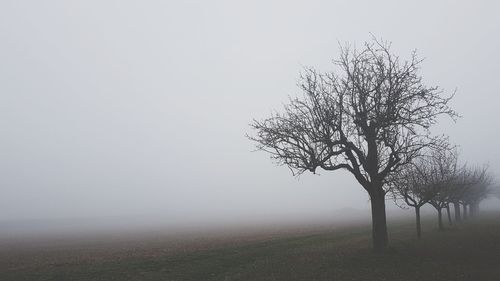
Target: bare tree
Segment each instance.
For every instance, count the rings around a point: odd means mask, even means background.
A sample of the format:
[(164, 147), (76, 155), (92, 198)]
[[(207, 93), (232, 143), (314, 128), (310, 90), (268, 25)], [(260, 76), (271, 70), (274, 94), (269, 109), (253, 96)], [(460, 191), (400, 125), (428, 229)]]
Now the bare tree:
[(449, 202), (454, 190), (453, 188), (457, 182), (457, 177), (460, 172), (460, 168), (458, 165), (458, 154), (455, 150), (441, 151), (433, 155), (431, 163), (430, 172), (427, 176), (430, 184), (435, 191), (435, 195), (428, 202), (438, 211), (438, 221), (439, 229), (443, 230), (444, 228), (442, 220), (442, 210), (447, 208), (448, 214), (448, 219), (451, 220), (451, 216), (449, 214)]
[(251, 125), (256, 132), (250, 139), (256, 142), (258, 148), (270, 153), (272, 157), (279, 164), (288, 166), (295, 175), (308, 171), (315, 172), (317, 168), (332, 171), (343, 169), (349, 171), (368, 193), (371, 201), (373, 246), (376, 251), (384, 251), (388, 242), (385, 210), (386, 178), (419, 155), (422, 149), (430, 146), (437, 147), (445, 145), (444, 136), (431, 136), (429, 129), (436, 122), (439, 115), (457, 116), (448, 105), (451, 97), (441, 97), (441, 91), (436, 87), (427, 87), (422, 81), (419, 71), (421, 61), (414, 52), (409, 61), (403, 61), (391, 52), (389, 43), (374, 40), (365, 44), (361, 50), (354, 49), (348, 46), (341, 48), (340, 58), (334, 61), (335, 71), (323, 73), (311, 68), (306, 69), (299, 84), (304, 97), (291, 99), (283, 113), (276, 113), (264, 120), (254, 120)]
[(447, 203), (446, 201), (445, 211), (446, 209), (447, 214), (448, 222), (450, 226), (454, 224), (453, 223), (450, 210), (450, 205), (449, 198)]
[(467, 204), (464, 199), (465, 199), (469, 190), (476, 180), (477, 176), (477, 171), (468, 167), (466, 164), (461, 167), (460, 171), (457, 176), (457, 180), (455, 184), (451, 188), (448, 199), (450, 203), (454, 204), (455, 218), (456, 222), (461, 222), (462, 219), (465, 220), (467, 219)]
[(436, 190), (430, 181), (431, 167), (429, 157), (425, 156), (415, 160), (411, 165), (407, 165), (402, 169), (396, 173), (394, 173), (389, 182), (391, 193), (396, 203), (400, 200), (402, 200), (409, 206), (414, 208), (415, 212), (417, 238), (421, 238), (421, 229), (420, 208), (430, 201), (436, 194)]
[(460, 223), (462, 219), (461, 210), (461, 205), (464, 194), (468, 185), (469, 178), (467, 166), (465, 165), (460, 168), (456, 178), (456, 181), (454, 185), (450, 187), (450, 190), (448, 198), (449, 202), (448, 205), (453, 203), (454, 208), (455, 222)]
[(482, 167), (477, 167), (472, 169), (468, 169), (467, 173), (467, 177), (465, 182), (465, 186), (464, 190), (462, 194), (462, 202), (465, 208), (468, 206), (469, 214), (470, 218), (475, 215), (479, 209), (479, 205), (481, 201), (488, 197), (492, 192), (491, 185), (492, 187), (493, 180), (491, 176), (488, 172), (488, 166), (484, 166)]

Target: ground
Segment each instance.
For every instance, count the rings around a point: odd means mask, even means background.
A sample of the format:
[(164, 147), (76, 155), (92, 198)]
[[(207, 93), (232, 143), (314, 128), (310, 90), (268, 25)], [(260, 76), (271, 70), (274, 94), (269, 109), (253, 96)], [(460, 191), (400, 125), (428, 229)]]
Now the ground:
[(492, 214), (457, 226), (452, 226), (441, 232), (436, 229), (434, 218), (428, 218), (424, 223), (423, 239), (419, 240), (415, 238), (413, 221), (401, 220), (390, 223), (390, 246), (385, 254), (375, 254), (370, 249), (370, 224), (362, 223), (346, 226), (268, 235), (236, 236), (221, 238), (191, 239), (189, 244), (171, 240), (152, 239), (134, 243), (126, 241), (110, 243), (95, 241), (78, 244), (57, 242), (53, 247), (46, 244), (39, 246), (35, 243), (25, 247), (2, 246), (0, 254), (0, 280), (202, 280), (500, 280), (500, 219)]

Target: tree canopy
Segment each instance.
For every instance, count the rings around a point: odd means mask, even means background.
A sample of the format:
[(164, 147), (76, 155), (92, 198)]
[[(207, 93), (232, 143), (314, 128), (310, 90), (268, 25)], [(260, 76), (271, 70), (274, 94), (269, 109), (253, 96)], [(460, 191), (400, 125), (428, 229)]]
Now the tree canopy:
[(361, 185), (368, 190), (372, 182), (382, 183), (386, 176), (417, 156), (422, 149), (427, 147), (445, 145), (444, 136), (431, 136), (429, 129), (436, 122), (439, 115), (457, 116), (448, 104), (453, 95), (442, 97), (440, 88), (425, 86), (419, 73), (421, 61), (414, 51), (409, 61), (403, 61), (390, 51), (390, 44), (376, 40), (364, 44), (362, 51), (345, 46), (341, 48), (340, 58), (333, 61), (334, 71), (328, 72), (320, 72), (312, 68), (306, 68), (301, 78), (299, 86), (303, 93), (302, 98), (292, 98), (282, 113), (276, 113), (271, 117), (260, 121), (255, 119), (251, 125), (258, 135), (249, 137), (258, 143), (258, 148), (269, 152), (278, 163), (288, 166), (294, 173), (315, 172), (318, 167), (327, 170), (345, 169), (352, 173)]
[(446, 137), (431, 135), (430, 127), (436, 123), (440, 115), (455, 117), (456, 113), (448, 105), (453, 95), (443, 97), (440, 88), (425, 85), (419, 72), (421, 61), (413, 51), (410, 60), (402, 60), (390, 50), (390, 43), (374, 40), (364, 44), (361, 50), (347, 46), (340, 48), (340, 57), (333, 61), (334, 71), (321, 72), (312, 68), (306, 68), (301, 76), (299, 86), (303, 94), (302, 97), (292, 98), (282, 113), (276, 113), (264, 120), (254, 120), (251, 125), (257, 134), (248, 137), (257, 143), (259, 149), (269, 152), (278, 163), (289, 167), (295, 175), (308, 171), (315, 172), (318, 167), (330, 171), (342, 169), (348, 170), (370, 195), (372, 208), (373, 238), (375, 250), (383, 250), (387, 244), (387, 233), (385, 209), (386, 179), (402, 166), (411, 162), (425, 148), (443, 148), (447, 146)]

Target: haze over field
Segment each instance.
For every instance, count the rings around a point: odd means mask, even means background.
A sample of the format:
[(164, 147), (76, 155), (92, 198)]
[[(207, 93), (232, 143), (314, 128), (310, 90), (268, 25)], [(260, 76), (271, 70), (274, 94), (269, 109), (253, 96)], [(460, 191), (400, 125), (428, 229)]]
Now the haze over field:
[[(255, 147), (245, 136), (252, 118), (262, 119), (298, 93), (296, 81), (303, 66), (313, 66), (323, 70), (331, 69), (331, 59), (338, 57), (338, 42), (363, 42), (373, 35), (392, 41), (395, 53), (408, 57), (414, 48), (424, 58), (422, 73), (427, 84), (441, 86), (448, 93), (458, 90), (451, 106), (463, 116), (456, 124), (445, 119), (432, 130), (437, 133), (446, 133), (452, 142), (460, 145), (461, 159), (472, 164), (488, 163), (493, 174), (500, 170), (498, 107), (500, 102), (496, 83), (500, 61), (500, 19), (497, 15), (500, 5), (493, 1), (423, 1), (403, 3), (399, 1), (249, 1), (245, 3), (232, 1), (7, 1), (0, 2), (0, 218), (1, 222), (86, 218), (97, 223), (118, 217), (140, 223), (143, 217), (156, 216), (150, 221), (172, 225), (179, 223), (291, 220), (321, 216), (334, 220), (347, 213), (369, 215), (368, 196), (350, 174), (340, 171), (334, 173), (318, 171), (322, 176), (307, 174), (295, 179), (286, 167), (276, 167), (265, 153), (251, 152)], [(485, 206), (498, 206), (498, 200), (492, 199)]]

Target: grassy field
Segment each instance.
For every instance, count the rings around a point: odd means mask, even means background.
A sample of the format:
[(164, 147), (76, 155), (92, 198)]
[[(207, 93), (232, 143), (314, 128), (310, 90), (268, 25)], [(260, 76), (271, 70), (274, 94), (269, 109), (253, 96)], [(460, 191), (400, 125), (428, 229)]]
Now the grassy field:
[(115, 244), (115, 249), (94, 242), (90, 251), (88, 245), (66, 245), (63, 249), (46, 247), (38, 251), (35, 246), (25, 249), (4, 248), (0, 256), (0, 280), (208, 280), (500, 280), (500, 218), (489, 215), (440, 232), (435, 229), (434, 221), (425, 221), (423, 237), (420, 241), (415, 238), (412, 221), (398, 221), (390, 224), (390, 246), (386, 254), (378, 255), (371, 252), (370, 243), (370, 227), (366, 224), (316, 231), (242, 239), (234, 238), (227, 243), (205, 241), (198, 243), (198, 247), (187, 248), (179, 247), (174, 251), (166, 250), (173, 245), (166, 242), (145, 242), (142, 246), (127, 243)]

